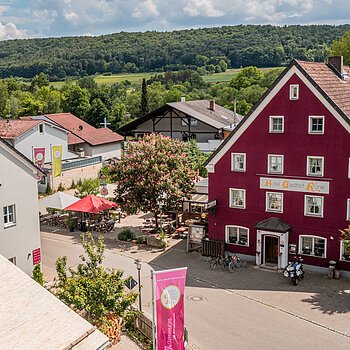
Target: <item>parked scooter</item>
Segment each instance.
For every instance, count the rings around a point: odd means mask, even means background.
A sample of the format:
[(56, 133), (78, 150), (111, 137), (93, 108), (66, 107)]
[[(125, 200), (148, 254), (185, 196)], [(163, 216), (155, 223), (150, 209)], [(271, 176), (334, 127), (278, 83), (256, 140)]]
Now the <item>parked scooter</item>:
[(303, 259), (301, 257), (295, 256), (292, 262), (289, 262), (287, 266), (284, 271), (284, 276), (286, 277), (290, 277), (294, 286), (298, 286), (300, 279), (304, 279), (304, 272), (302, 263)]

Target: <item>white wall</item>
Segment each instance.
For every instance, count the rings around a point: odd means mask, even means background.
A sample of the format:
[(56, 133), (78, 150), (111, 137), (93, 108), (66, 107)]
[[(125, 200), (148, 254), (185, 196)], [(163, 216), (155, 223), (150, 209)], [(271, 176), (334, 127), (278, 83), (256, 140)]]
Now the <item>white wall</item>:
[(92, 156), (102, 156), (102, 160), (103, 160), (116, 157), (116, 158), (121, 159), (121, 142), (115, 142), (106, 144), (103, 145), (93, 146), (91, 150), (92, 154)]
[(62, 145), (62, 160), (72, 159), (79, 157), (74, 153), (73, 153), (68, 150), (67, 137), (67, 132), (56, 127), (45, 123), (44, 126), (44, 133), (42, 134), (39, 133), (39, 124), (34, 128), (20, 137), (15, 141), (14, 146), (17, 150), (23, 154), (29, 159), (33, 161), (33, 148), (45, 148), (45, 163), (51, 163), (51, 146), (57, 146)]
[[(32, 251), (40, 247), (40, 236), (37, 181), (32, 169), (31, 169), (0, 144), (0, 241), (0, 253), (8, 259), (16, 256), (17, 266), (30, 276), (32, 273), (33, 267), (33, 260)], [(4, 228), (3, 206), (15, 204), (16, 224), (10, 227)]]

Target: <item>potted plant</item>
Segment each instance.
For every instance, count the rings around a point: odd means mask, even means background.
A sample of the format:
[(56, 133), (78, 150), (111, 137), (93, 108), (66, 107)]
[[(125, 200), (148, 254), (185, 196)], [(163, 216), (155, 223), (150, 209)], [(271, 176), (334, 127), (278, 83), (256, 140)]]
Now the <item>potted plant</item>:
[(66, 220), (67, 227), (68, 227), (70, 232), (73, 232), (74, 230), (77, 226), (77, 221), (71, 217), (69, 216)]
[(344, 249), (343, 256), (345, 260), (350, 260), (350, 241), (344, 241)]

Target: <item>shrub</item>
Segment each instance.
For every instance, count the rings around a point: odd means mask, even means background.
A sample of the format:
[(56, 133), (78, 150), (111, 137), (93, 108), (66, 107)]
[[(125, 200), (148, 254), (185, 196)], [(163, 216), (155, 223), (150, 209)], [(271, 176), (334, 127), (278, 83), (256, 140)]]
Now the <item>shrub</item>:
[(48, 181), (47, 186), (45, 192), (46, 195), (51, 195), (53, 192), (49, 182)]
[(118, 235), (118, 239), (122, 241), (129, 241), (133, 240), (135, 236), (133, 232), (129, 229), (128, 228), (124, 228)]
[(137, 236), (136, 242), (137, 240), (137, 244), (141, 244), (145, 243), (145, 240), (143, 236), (139, 236), (138, 238)]
[(43, 274), (41, 270), (40, 264), (36, 264), (33, 270), (33, 274), (32, 278), (38, 283), (41, 285), (43, 285), (44, 281), (43, 280)]
[(75, 189), (76, 187), (76, 185), (74, 179), (73, 179), (71, 184), (70, 189)]
[(62, 192), (66, 189), (64, 187), (61, 182), (58, 187), (57, 191)]

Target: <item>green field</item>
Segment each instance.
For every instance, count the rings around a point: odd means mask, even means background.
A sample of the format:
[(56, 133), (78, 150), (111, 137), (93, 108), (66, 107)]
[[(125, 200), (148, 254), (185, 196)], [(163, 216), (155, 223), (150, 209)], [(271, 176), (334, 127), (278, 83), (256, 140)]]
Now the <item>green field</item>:
[[(128, 80), (132, 83), (140, 83), (144, 77), (147, 81), (152, 75), (158, 74), (160, 73), (152, 72), (150, 73), (141, 73), (119, 74), (106, 76), (104, 75), (99, 75), (93, 76), (97, 84), (102, 84), (111, 85), (115, 83), (123, 81)], [(237, 68), (235, 69), (229, 69), (225, 72), (202, 76), (203, 80), (208, 83), (213, 83), (226, 82), (232, 80), (230, 79), (242, 69)], [(65, 83), (62, 81), (57, 81), (50, 84), (56, 88), (60, 88)], [(272, 68), (261, 68), (262, 71), (266, 71)]]

